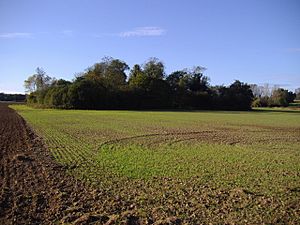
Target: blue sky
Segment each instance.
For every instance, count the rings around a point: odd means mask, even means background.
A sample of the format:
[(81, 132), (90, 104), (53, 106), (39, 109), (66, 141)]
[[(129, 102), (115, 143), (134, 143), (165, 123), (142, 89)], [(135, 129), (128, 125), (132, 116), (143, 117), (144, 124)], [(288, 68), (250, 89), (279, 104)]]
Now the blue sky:
[(140, 64), (144, 62), (150, 57), (157, 57), (165, 63), (167, 73), (177, 70), (198, 65), (206, 67), (206, 75), (210, 77), (212, 84), (229, 84), (236, 79), (249, 83), (263, 84), (267, 83), (280, 85), (285, 88), (292, 90), (300, 86), (300, 1), (296, 0), (191, 0), (112, 0), (108, 1), (96, 0), (0, 0), (0, 92), (24, 92), (23, 81), (35, 72), (36, 67), (42, 67), (49, 75), (71, 80), (75, 73), (83, 71), (89, 66), (99, 61), (105, 56), (110, 56), (124, 60), (131, 67), (136, 63)]

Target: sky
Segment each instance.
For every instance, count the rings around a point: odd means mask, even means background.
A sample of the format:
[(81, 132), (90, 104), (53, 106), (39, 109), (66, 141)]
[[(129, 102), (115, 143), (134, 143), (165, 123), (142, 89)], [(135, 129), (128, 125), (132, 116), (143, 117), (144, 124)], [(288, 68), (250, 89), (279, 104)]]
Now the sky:
[(293, 91), (300, 86), (300, 0), (137, 0), (25, 0), (0, 0), (0, 92), (13, 93), (24, 93), (23, 83), (26, 78), (35, 73), (36, 67), (42, 67), (50, 76), (72, 80), (75, 74), (83, 71), (88, 67), (99, 61), (105, 56), (109, 56), (123, 60), (131, 67), (135, 64), (142, 64), (151, 57), (157, 57), (165, 63), (167, 75), (174, 71), (199, 65), (207, 68), (205, 75), (209, 76), (211, 85), (227, 85), (237, 80), (248, 83), (277, 85)]

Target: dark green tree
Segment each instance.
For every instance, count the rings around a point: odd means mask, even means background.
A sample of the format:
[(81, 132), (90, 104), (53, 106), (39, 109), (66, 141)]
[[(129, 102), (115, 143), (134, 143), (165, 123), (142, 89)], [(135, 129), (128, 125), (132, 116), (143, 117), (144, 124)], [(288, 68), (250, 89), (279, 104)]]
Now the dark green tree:
[[(130, 72), (130, 76), (127, 83), (126, 71), (130, 68), (126, 63), (118, 59), (107, 57), (90, 67), (84, 72), (76, 75), (74, 80), (70, 82), (62, 79), (58, 80), (53, 79), (46, 74), (42, 69), (38, 68), (37, 73), (29, 77), (25, 83), (25, 87), (30, 93), (27, 98), (28, 103), (37, 104), (48, 107), (61, 108), (90, 109), (165, 109), (169, 108), (192, 109), (212, 109), (246, 110), (250, 109), (253, 96), (250, 86), (239, 81), (236, 81), (228, 87), (223, 86), (215, 87), (210, 87), (208, 77), (204, 75), (204, 67), (197, 66), (190, 70), (186, 69), (177, 71), (166, 77), (164, 64), (156, 58), (151, 58), (143, 66), (135, 65)], [(284, 90), (287, 103), (293, 100), (294, 94)], [(272, 98), (276, 99), (276, 92)]]
[(131, 88), (136, 88), (146, 89), (146, 87), (148, 83), (148, 78), (140, 66), (136, 64), (132, 69), (130, 72), (130, 74), (128, 82)]
[(97, 63), (87, 69), (86, 72), (82, 76), (88, 79), (103, 82), (104, 85), (109, 86), (113, 88), (118, 88), (126, 84), (126, 79), (127, 77), (125, 72), (129, 69), (129, 66), (124, 62), (118, 59), (114, 59), (109, 57), (104, 57), (100, 63)]
[(159, 61), (159, 59), (155, 58), (150, 58), (143, 66), (143, 70), (146, 75), (147, 76), (151, 78), (158, 79), (163, 79), (165, 75), (165, 68), (163, 62)]

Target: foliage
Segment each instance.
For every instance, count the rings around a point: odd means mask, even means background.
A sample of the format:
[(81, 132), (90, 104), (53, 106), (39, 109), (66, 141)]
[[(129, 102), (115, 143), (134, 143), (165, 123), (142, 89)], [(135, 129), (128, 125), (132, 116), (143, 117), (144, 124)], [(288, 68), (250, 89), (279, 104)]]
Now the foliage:
[(100, 63), (97, 63), (87, 69), (86, 74), (85, 72), (82, 76), (87, 79), (90, 80), (96, 80), (103, 83), (103, 85), (104, 85), (111, 88), (116, 88), (126, 84), (126, 76), (125, 71), (129, 69), (128, 65), (124, 62), (118, 59), (114, 59), (109, 57), (104, 57)]
[(150, 78), (157, 79), (163, 79), (165, 75), (165, 67), (163, 63), (156, 58), (151, 58), (143, 65), (143, 69), (146, 76)]
[(24, 81), (24, 86), (27, 92), (31, 93), (32, 92), (36, 91), (40, 91), (44, 90), (51, 85), (51, 83), (56, 79), (49, 77), (46, 73), (42, 68), (38, 67), (37, 66), (36, 73), (31, 76), (29, 76), (27, 80)]
[(24, 102), (26, 98), (26, 95), (22, 94), (12, 94), (0, 93), (0, 101), (11, 101), (20, 102)]
[(255, 98), (252, 103), (251, 106), (254, 107), (261, 107), (260, 98)]
[(295, 90), (296, 98), (294, 99), (299, 100), (300, 100), (300, 88), (298, 88)]
[(26, 88), (31, 92), (27, 99), (28, 103), (42, 105), (47, 107), (60, 108), (91, 109), (218, 109), (247, 110), (251, 109), (251, 102), (253, 97), (250, 86), (239, 81), (234, 82), (230, 87), (211, 87), (209, 84), (209, 78), (203, 74), (205, 67), (197, 66), (191, 69), (186, 69), (172, 73), (168, 76), (166, 76), (164, 64), (156, 58), (151, 58), (141, 66), (135, 64), (130, 72), (127, 80), (126, 71), (130, 68), (126, 63), (118, 59), (114, 59), (109, 57), (104, 57), (101, 62), (97, 63), (90, 67), (83, 73), (77, 75), (73, 82), (52, 79), (42, 70), (38, 68), (36, 74), (28, 78), (25, 82)]
[(284, 107), (288, 106), (296, 99), (297, 89), (296, 89), (295, 93), (292, 92), (279, 87), (276, 85), (273, 86), (273, 88), (270, 88), (270, 85), (266, 84), (263, 86), (259, 86), (255, 84), (251, 84), (250, 87), (252, 91), (255, 98), (255, 100), (252, 104), (252, 106), (257, 107), (271, 107), (275, 106)]
[(234, 110), (247, 109), (249, 110), (254, 97), (251, 90), (249, 85), (243, 83), (237, 80), (235, 82), (228, 87), (227, 87), (222, 86), (215, 89), (215, 99), (216, 105), (220, 105), (223, 109), (232, 109)]

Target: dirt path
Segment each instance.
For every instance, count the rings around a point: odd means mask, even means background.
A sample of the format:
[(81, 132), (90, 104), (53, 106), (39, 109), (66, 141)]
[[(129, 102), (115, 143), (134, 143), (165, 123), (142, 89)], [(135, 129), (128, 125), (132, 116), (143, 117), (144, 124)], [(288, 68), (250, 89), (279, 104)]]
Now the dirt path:
[[(67, 175), (65, 169), (56, 163), (51, 157), (42, 142), (31, 130), (26, 124), (24, 120), (5, 104), (0, 104), (0, 205), (0, 224), (42, 224), (65, 223), (72, 222), (76, 224), (83, 224), (98, 220), (101, 224), (112, 222), (108, 216), (102, 216), (106, 211), (101, 204), (96, 204), (110, 197), (98, 190), (93, 190)], [(108, 210), (113, 210), (113, 207)], [(98, 199), (101, 201), (94, 201)], [(100, 212), (103, 214), (96, 214)]]

